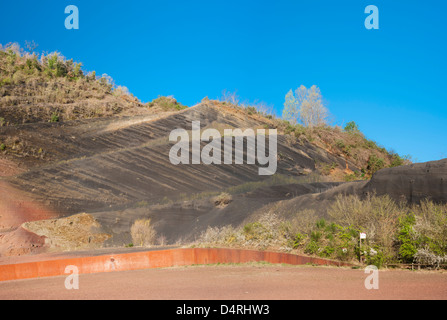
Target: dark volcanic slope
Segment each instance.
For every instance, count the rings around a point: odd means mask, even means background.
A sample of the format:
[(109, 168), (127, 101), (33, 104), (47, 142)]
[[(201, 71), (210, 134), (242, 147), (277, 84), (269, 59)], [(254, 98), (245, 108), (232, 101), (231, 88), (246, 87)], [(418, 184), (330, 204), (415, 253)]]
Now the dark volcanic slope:
[(234, 195), (231, 202), (225, 207), (216, 206), (211, 199), (181, 201), (164, 205), (157, 205), (120, 210), (99, 212), (93, 214), (101, 224), (105, 232), (114, 236), (106, 243), (110, 245), (125, 245), (132, 241), (129, 231), (133, 222), (138, 219), (145, 218), (150, 218), (159, 235), (165, 236), (168, 243), (174, 243), (179, 240), (186, 241), (193, 240), (209, 227), (220, 227), (228, 225), (237, 226), (245, 221), (254, 212), (262, 208), (268, 204), (306, 194), (319, 193), (339, 185), (341, 183), (311, 183), (307, 184), (292, 184), (262, 187), (250, 192)]
[[(32, 199), (50, 210), (52, 217), (61, 217), (83, 212), (91, 213), (101, 225), (101, 230), (112, 236), (105, 245), (121, 246), (131, 242), (130, 229), (135, 220), (150, 217), (158, 235), (163, 235), (169, 244), (181, 240), (192, 240), (209, 226), (239, 225), (252, 215), (274, 209), (276, 213), (285, 215), (307, 209), (314, 209), (318, 215), (325, 216), (327, 209), (338, 194), (365, 195), (369, 193), (388, 194), (395, 199), (415, 202), (427, 198), (446, 203), (447, 160), (381, 170), (369, 181), (346, 183), (326, 183), (290, 184), (289, 177), (304, 177), (316, 171), (316, 163), (330, 164), (336, 163), (341, 167), (348, 165), (351, 170), (359, 170), (354, 165), (308, 142), (293, 142), (286, 136), (278, 136), (278, 172), (283, 178), (282, 185), (254, 184), (246, 188), (251, 182), (261, 182), (270, 177), (258, 175), (258, 166), (248, 165), (172, 165), (169, 160), (169, 152), (173, 144), (169, 139), (170, 132), (177, 128), (191, 130), (192, 121), (201, 121), (201, 128), (215, 128), (221, 132), (227, 128), (266, 128), (264, 120), (230, 108), (208, 102), (176, 113), (117, 118), (81, 120), (58, 124), (33, 124), (14, 127), (0, 128), (0, 136), (7, 136), (18, 140), (22, 148), (41, 151), (41, 157), (27, 158), (22, 163), (33, 168), (14, 177), (5, 178), (3, 182), (29, 195)], [(240, 187), (229, 204), (223, 207), (217, 206), (208, 196), (236, 187)], [(36, 220), (37, 216), (28, 220)]]
[(404, 201), (410, 204), (416, 204), (423, 200), (428, 199), (440, 203), (447, 203), (447, 159), (442, 160), (408, 165), (399, 167), (383, 169), (374, 174), (371, 180), (366, 181), (346, 183), (328, 190), (322, 193), (306, 194), (301, 195), (289, 200), (284, 200), (277, 206), (278, 212), (285, 215), (291, 212), (298, 212), (305, 209), (313, 209), (320, 216), (324, 217), (327, 213), (327, 209), (339, 194), (348, 195), (357, 195), (361, 197), (366, 196), (369, 194), (388, 195), (397, 202)]
[(129, 230), (133, 220), (144, 217), (150, 217), (155, 224), (158, 232), (166, 237), (168, 241), (175, 241), (179, 239), (192, 240), (209, 226), (239, 225), (253, 214), (269, 212), (272, 208), (275, 213), (287, 217), (306, 209), (313, 209), (318, 216), (326, 217), (327, 210), (339, 194), (365, 196), (371, 193), (379, 195), (388, 195), (397, 201), (405, 200), (410, 203), (417, 203), (422, 200), (429, 199), (438, 202), (447, 202), (447, 159), (443, 160), (386, 169), (377, 172), (370, 181), (365, 181), (346, 183), (328, 183), (294, 184), (264, 187), (233, 197), (233, 202), (224, 208), (215, 207), (210, 200), (181, 202), (160, 207), (154, 206), (148, 208), (128, 209), (124, 212), (120, 213), (103, 212), (95, 215), (103, 226), (108, 226), (107, 232), (115, 236), (109, 243), (120, 244), (130, 241)]
[(381, 170), (374, 175), (369, 183), (363, 188), (363, 192), (375, 192), (380, 195), (388, 194), (393, 198), (397, 200), (403, 199), (411, 203), (416, 203), (427, 198), (437, 202), (447, 202), (447, 159), (423, 163), (414, 164), (393, 168), (389, 168)]
[[(19, 189), (31, 192), (36, 198), (62, 216), (76, 213), (97, 211), (112, 206), (131, 204), (140, 200), (155, 202), (166, 197), (175, 199), (181, 194), (189, 194), (207, 191), (217, 191), (251, 181), (259, 181), (268, 177), (258, 175), (258, 167), (247, 165), (172, 165), (169, 160), (169, 151), (173, 143), (168, 141), (169, 133), (176, 128), (191, 130), (192, 121), (201, 121), (202, 129), (210, 127), (221, 129), (226, 128), (263, 128), (263, 123), (253, 117), (204, 103), (183, 111), (158, 118), (142, 117), (102, 120), (86, 120), (60, 125), (47, 125), (41, 130), (37, 131), (33, 125), (7, 130), (16, 130), (15, 134), (21, 137), (28, 137), (33, 145), (46, 151), (46, 156), (54, 160), (51, 164), (40, 166), (8, 180), (11, 184)], [(330, 163), (336, 162), (343, 166), (346, 162), (309, 143), (291, 145), (285, 137), (278, 136), (278, 152), (280, 156), (277, 173), (298, 176), (315, 170), (315, 162)]]

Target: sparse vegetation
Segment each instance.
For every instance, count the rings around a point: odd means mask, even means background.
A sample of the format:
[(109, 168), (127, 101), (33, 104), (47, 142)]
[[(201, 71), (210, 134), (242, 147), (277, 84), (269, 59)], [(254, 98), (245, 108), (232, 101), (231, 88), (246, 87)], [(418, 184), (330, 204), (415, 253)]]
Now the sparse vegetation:
[(224, 207), (228, 205), (228, 204), (232, 202), (232, 196), (229, 194), (225, 192), (224, 192), (213, 198), (213, 202), (216, 207)]
[[(230, 92), (226, 90), (222, 91), (222, 96), (219, 100), (223, 105), (230, 106), (235, 109), (243, 111), (251, 116), (258, 116), (264, 118), (268, 120), (272, 120), (276, 118), (274, 114), (274, 107), (270, 106), (263, 102), (252, 102), (246, 101), (242, 102), (240, 97), (238, 96), (236, 92)], [(202, 102), (206, 101), (210, 101), (209, 99), (205, 98)]]
[(322, 174), (326, 176), (331, 174), (332, 170), (336, 169), (338, 166), (338, 164), (336, 163), (332, 163), (330, 164), (324, 164), (322, 168), (321, 169), (321, 174)]
[(248, 182), (238, 185), (226, 188), (223, 192), (215, 191), (210, 191), (193, 194), (189, 195), (185, 194), (180, 194), (179, 199), (183, 201), (205, 199), (210, 198), (214, 199), (220, 195), (224, 194), (228, 194), (228, 196), (223, 196), (228, 198), (234, 195), (240, 194), (248, 192), (253, 191), (260, 188), (278, 185), (292, 184), (299, 183), (305, 183), (320, 182), (325, 181), (320, 175), (316, 174), (311, 174), (303, 176), (288, 176), (277, 173), (264, 180)]
[[(311, 89), (299, 88), (298, 92), (289, 92), (286, 105), (284, 111), (283, 119), (276, 118), (272, 113), (272, 109), (265, 107), (265, 104), (257, 104), (242, 103), (240, 97), (235, 93), (224, 91), (220, 101), (224, 106), (228, 106), (240, 111), (245, 112), (248, 116), (255, 117), (265, 123), (264, 128), (272, 128), (277, 129), (279, 134), (287, 135), (291, 140), (291, 144), (297, 142), (301, 144), (308, 142), (327, 150), (331, 153), (349, 160), (360, 169), (353, 173), (346, 174), (342, 180), (350, 181), (369, 178), (378, 170), (388, 167), (392, 167), (409, 164), (411, 161), (409, 156), (402, 157), (392, 151), (388, 151), (373, 141), (366, 138), (362, 133), (357, 123), (353, 121), (347, 123), (343, 130), (340, 126), (328, 126), (325, 121), (318, 121), (312, 125), (301, 123), (299, 109), (300, 105), (295, 97), (298, 93), (305, 97), (300, 99), (301, 103), (307, 104), (306, 99), (306, 92)], [(320, 168), (327, 172), (328, 167), (322, 165)], [(318, 88), (313, 88), (313, 95), (318, 93)], [(312, 101), (318, 104), (321, 99), (313, 99)], [(204, 102), (213, 102), (205, 98)], [(338, 174), (336, 179), (341, 180)], [(330, 167), (332, 163), (325, 164)], [(325, 113), (324, 120), (328, 113)]]
[(56, 123), (54, 122), (59, 122), (59, 114), (57, 112), (53, 112), (52, 114), (49, 122)]
[(227, 188), (226, 192), (233, 195), (247, 192), (255, 190), (262, 187), (266, 187), (270, 186), (287, 184), (300, 183), (311, 182), (304, 176), (302, 177), (288, 176), (276, 173), (267, 179), (261, 181), (257, 181), (249, 182), (239, 185)]
[(149, 206), (149, 202), (144, 200), (143, 200), (141, 201), (140, 201), (136, 203), (135, 203), (134, 207), (137, 208), (142, 208), (147, 207)]
[(234, 228), (231, 226), (226, 226), (221, 228), (215, 227), (209, 227), (201, 236), (197, 244), (200, 245), (220, 245), (242, 247), (251, 247), (261, 249), (265, 249), (274, 246), (281, 246), (286, 245), (287, 242), (283, 236), (288, 237), (287, 232), (287, 225), (285, 221), (279, 218), (274, 214), (264, 214), (258, 221), (245, 224), (244, 226), (238, 228)]
[(350, 182), (354, 181), (363, 180), (365, 179), (366, 175), (363, 169), (361, 170), (363, 171), (356, 171), (352, 173), (348, 174), (347, 173), (344, 177), (344, 181), (346, 182)]

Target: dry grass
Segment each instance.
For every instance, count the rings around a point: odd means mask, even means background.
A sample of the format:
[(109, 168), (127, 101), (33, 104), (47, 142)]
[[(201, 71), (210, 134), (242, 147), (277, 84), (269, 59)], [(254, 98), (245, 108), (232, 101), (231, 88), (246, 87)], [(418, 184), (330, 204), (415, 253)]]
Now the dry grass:
[(233, 200), (231, 195), (225, 192), (224, 192), (213, 198), (212, 199), (213, 204), (217, 207), (218, 207), (222, 208), (227, 206), (228, 204), (232, 202), (232, 200)]
[(292, 249), (289, 245), (290, 233), (286, 221), (280, 218), (276, 215), (272, 213), (266, 213), (260, 217), (256, 221), (250, 222), (236, 228), (231, 226), (217, 227), (209, 227), (201, 235), (194, 245), (201, 246), (212, 246), (217, 245), (224, 246), (261, 249), (274, 248), (289, 251)]
[(111, 237), (110, 235), (99, 231), (100, 227), (99, 223), (89, 214), (83, 213), (59, 219), (37, 221), (24, 223), (22, 227), (38, 235), (46, 237), (46, 243), (49, 247), (51, 251), (62, 251), (81, 250), (97, 248), (101, 248), (104, 242)]
[(156, 240), (157, 236), (156, 232), (152, 224), (150, 219), (140, 219), (135, 221), (131, 228), (131, 234), (134, 245), (139, 246), (150, 246), (155, 245)]

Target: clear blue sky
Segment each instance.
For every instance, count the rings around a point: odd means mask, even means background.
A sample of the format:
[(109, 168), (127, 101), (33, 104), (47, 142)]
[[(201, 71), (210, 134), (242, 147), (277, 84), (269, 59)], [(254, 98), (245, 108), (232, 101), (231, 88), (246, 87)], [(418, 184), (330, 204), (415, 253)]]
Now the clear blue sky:
[[(173, 95), (181, 102), (190, 106), (200, 101), (203, 97), (218, 98), (224, 89), (237, 92), (241, 98), (251, 101), (259, 100), (274, 106), (277, 113), (281, 114), (286, 92), (302, 84), (319, 86), (336, 123), (342, 125), (352, 120), (356, 121), (367, 137), (403, 155), (409, 154), (418, 162), (447, 158), (447, 2), (436, 0), (367, 0), (277, 0), (273, 1), (253, 0), (105, 1), (63, 0), (27, 1), (18, 0), (0, 2), (0, 43), (17, 42), (23, 45), (26, 40), (33, 40), (39, 44), (39, 51), (59, 51), (65, 56), (84, 63), (84, 70), (110, 74), (117, 84), (127, 86), (131, 92), (143, 101), (150, 101), (160, 95)], [(372, 4), (380, 9), (380, 30), (368, 30), (364, 27), (365, 7)], [(78, 6), (80, 15), (80, 30), (65, 30), (65, 7), (71, 4)]]

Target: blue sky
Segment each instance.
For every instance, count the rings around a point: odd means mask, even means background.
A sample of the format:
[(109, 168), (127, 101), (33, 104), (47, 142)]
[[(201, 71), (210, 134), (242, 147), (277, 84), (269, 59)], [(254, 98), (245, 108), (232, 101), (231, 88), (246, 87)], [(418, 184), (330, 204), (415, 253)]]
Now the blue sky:
[[(352, 120), (356, 121), (367, 137), (403, 155), (410, 155), (418, 162), (447, 158), (447, 67), (446, 2), (437, 0), (384, 1), (380, 0), (280, 0), (270, 1), (256, 0), (102, 1), (58, 0), (30, 1), (17, 0), (0, 3), (0, 43), (34, 41), (39, 44), (38, 51), (59, 51), (65, 56), (84, 63), (84, 71), (96, 70), (97, 74), (107, 73), (120, 85), (127, 86), (131, 92), (143, 101), (150, 101), (160, 95), (173, 95), (181, 102), (190, 106), (200, 102), (203, 97), (219, 98), (223, 90), (236, 91), (242, 100), (261, 101), (273, 106), (278, 114), (282, 112), (285, 94), (303, 84), (308, 87), (315, 84), (319, 86), (337, 125), (343, 125)], [(380, 30), (367, 30), (364, 26), (365, 6), (375, 4), (380, 10)], [(64, 26), (66, 6), (73, 4), (79, 8), (80, 30), (67, 30)]]

